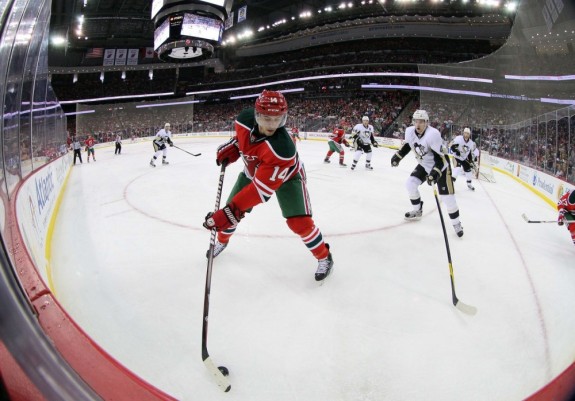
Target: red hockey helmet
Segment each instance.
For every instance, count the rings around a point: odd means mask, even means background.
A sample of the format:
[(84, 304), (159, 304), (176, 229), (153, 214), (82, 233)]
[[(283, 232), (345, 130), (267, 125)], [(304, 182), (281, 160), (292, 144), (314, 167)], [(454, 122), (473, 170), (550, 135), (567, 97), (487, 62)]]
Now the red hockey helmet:
[(258, 98), (255, 103), (255, 108), (258, 113), (265, 115), (278, 116), (286, 114), (288, 109), (287, 101), (282, 93), (278, 91), (263, 90), (263, 91)]
[(255, 102), (255, 118), (258, 125), (268, 131), (274, 130), (285, 125), (287, 118), (287, 113), (288, 107), (286, 99), (281, 92), (275, 91), (263, 90), (262, 92)]

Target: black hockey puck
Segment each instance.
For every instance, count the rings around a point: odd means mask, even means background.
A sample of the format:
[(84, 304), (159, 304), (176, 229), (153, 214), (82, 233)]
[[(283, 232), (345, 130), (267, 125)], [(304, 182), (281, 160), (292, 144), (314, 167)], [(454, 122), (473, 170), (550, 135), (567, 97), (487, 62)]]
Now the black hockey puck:
[(224, 366), (219, 366), (218, 368), (220, 371), (224, 376), (228, 376), (229, 374), (229, 370)]

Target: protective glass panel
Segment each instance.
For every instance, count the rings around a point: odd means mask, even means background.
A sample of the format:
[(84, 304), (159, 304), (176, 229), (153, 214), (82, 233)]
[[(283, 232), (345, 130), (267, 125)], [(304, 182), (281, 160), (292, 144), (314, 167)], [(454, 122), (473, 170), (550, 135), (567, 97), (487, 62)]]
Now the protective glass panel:
[(90, 104), (77, 104), (76, 132), (82, 140), (88, 134), (92, 134), (100, 142), (112, 141), (118, 133), (124, 138), (153, 136), (167, 123), (171, 124), (172, 133), (184, 133), (193, 131), (194, 109), (194, 97), (189, 97), (178, 99), (124, 103), (102, 104), (98, 105)]
[(474, 138), (481, 148), (496, 155), (536, 167), (546, 172), (574, 182), (573, 167), (574, 152), (573, 141), (573, 110), (575, 87), (575, 78), (573, 66), (573, 55), (575, 40), (575, 2), (555, 2), (531, 0), (520, 2), (509, 40), (497, 51), (484, 58), (463, 63), (440, 65), (419, 65), (419, 72), (426, 75), (420, 78), (420, 108), (428, 110), (432, 124), (438, 128), (446, 141), (462, 132), (463, 127), (471, 127)]

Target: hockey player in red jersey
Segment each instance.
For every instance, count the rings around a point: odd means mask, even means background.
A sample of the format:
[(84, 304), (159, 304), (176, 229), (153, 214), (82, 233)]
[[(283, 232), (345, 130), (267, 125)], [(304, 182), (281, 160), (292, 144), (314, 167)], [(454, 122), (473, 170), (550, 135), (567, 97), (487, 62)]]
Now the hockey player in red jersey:
[(241, 157), (245, 165), (244, 170), (239, 175), (229, 196), (225, 207), (207, 215), (203, 225), (207, 229), (215, 229), (219, 232), (212, 256), (217, 256), (225, 249), (239, 222), (254, 206), (267, 201), (275, 193), (288, 227), (301, 238), (304, 243), (318, 261), (318, 266), (315, 276), (315, 281), (323, 281), (330, 273), (334, 262), (328, 246), (324, 241), (321, 232), (314, 224), (304, 170), (294, 143), (284, 126), (286, 121), (288, 108), (286, 99), (280, 92), (264, 90), (255, 102), (255, 107), (242, 110), (235, 122), (235, 137), (217, 148), (216, 163), (219, 165), (232, 163)]
[(559, 212), (558, 219), (558, 226), (566, 225), (568, 230), (569, 230), (574, 244), (575, 244), (575, 189), (566, 193), (559, 199), (557, 207)]
[(292, 127), (291, 131), (291, 135), (294, 142), (295, 143), (297, 143), (297, 141), (301, 141), (301, 139), (299, 135), (299, 128), (297, 127)]
[(342, 168), (347, 166), (344, 162), (344, 155), (345, 153), (342, 144), (348, 147), (350, 146), (344, 136), (345, 132), (342, 126), (340, 126), (334, 130), (332, 134), (330, 134), (328, 143), (329, 149), (324, 160), (324, 163), (330, 163), (330, 158), (333, 153), (339, 153), (339, 164)]
[(92, 155), (92, 158), (94, 162), (96, 161), (95, 157), (95, 153), (94, 146), (96, 142), (92, 135), (90, 134), (89, 133), (88, 137), (85, 142), (86, 149), (87, 155), (87, 160), (89, 163), (90, 159), (90, 155)]

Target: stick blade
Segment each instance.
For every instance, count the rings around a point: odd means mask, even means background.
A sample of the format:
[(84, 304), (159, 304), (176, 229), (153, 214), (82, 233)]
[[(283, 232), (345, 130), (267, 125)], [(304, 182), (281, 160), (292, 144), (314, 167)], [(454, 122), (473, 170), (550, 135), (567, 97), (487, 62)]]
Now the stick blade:
[(524, 213), (523, 212), (522, 217), (523, 219), (528, 222), (530, 221), (526, 214)]
[(225, 392), (229, 392), (231, 388), (231, 385), (229, 380), (215, 365), (209, 356), (203, 361), (208, 370), (212, 375), (215, 379), (218, 386)]
[(458, 300), (455, 304), (454, 304), (457, 309), (466, 314), (472, 316), (476, 314), (477, 312), (477, 308), (473, 306), (465, 304)]

